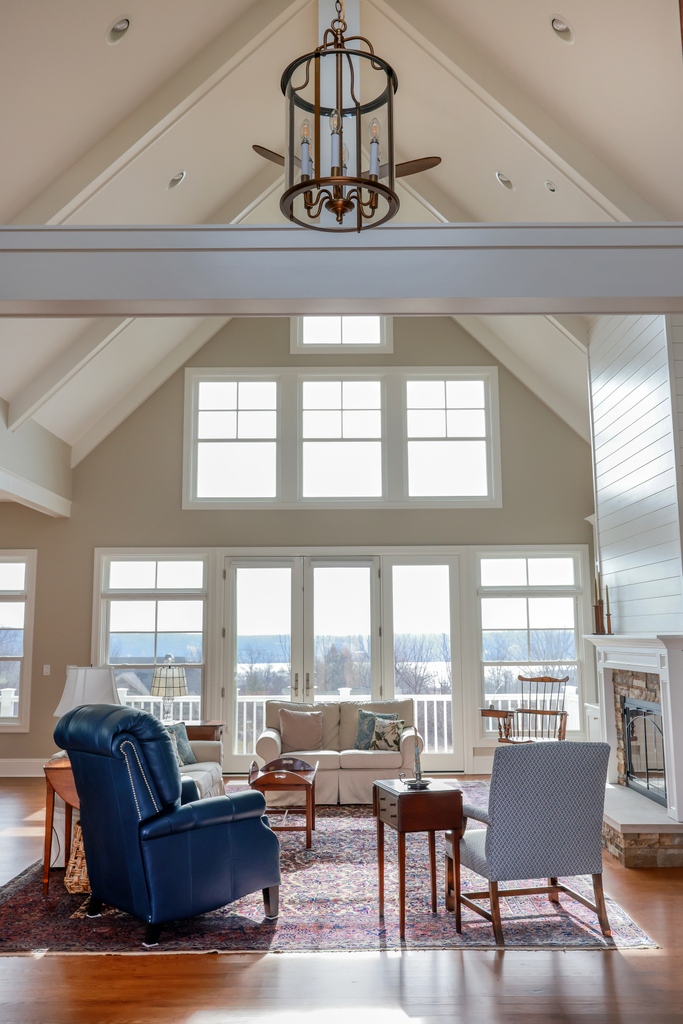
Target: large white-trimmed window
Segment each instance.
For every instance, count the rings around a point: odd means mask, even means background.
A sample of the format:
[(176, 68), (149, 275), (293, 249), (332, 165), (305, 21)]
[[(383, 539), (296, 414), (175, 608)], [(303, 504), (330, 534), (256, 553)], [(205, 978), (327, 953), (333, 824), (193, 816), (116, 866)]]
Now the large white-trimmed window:
[[(581, 730), (581, 708), (583, 703), (580, 650), (580, 636), (585, 630), (581, 558), (577, 551), (513, 552), (508, 554), (482, 553), (478, 556), (481, 678), (483, 706), (513, 711), (520, 703), (518, 676), (570, 676), (566, 688), (565, 708), (568, 712), (568, 731)], [(498, 727), (493, 719), (487, 719), (481, 725), (490, 734)]]
[(497, 367), (404, 367), (243, 369), (239, 371), (187, 368), (186, 374), (183, 508), (371, 508), (498, 507), (502, 506), (497, 381)]
[(290, 320), (290, 351), (292, 355), (301, 354), (341, 352), (346, 354), (359, 353), (383, 353), (390, 354), (393, 350), (393, 321), (391, 317), (372, 315), (293, 316)]
[(25, 733), (29, 727), (32, 637), (33, 630), (36, 559), (36, 551), (2, 551), (0, 555), (0, 732), (16, 731)]
[(100, 593), (96, 658), (99, 663), (114, 667), (119, 697), (122, 703), (162, 716), (162, 696), (151, 696), (154, 666), (168, 664), (182, 667), (188, 693), (173, 698), (173, 718), (177, 721), (199, 721), (201, 717), (206, 645), (208, 556), (195, 553), (150, 554), (97, 552)]

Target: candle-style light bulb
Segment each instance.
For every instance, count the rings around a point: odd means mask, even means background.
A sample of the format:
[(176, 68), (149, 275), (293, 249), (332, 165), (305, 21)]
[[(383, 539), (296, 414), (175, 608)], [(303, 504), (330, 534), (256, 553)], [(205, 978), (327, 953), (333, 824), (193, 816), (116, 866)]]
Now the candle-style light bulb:
[(373, 118), (370, 124), (369, 130), (370, 136), (370, 163), (369, 174), (378, 178), (380, 165), (379, 162), (379, 148), (380, 126), (377, 118)]
[(304, 119), (301, 126), (301, 169), (302, 177), (310, 178), (312, 171), (312, 160), (310, 135), (311, 135), (310, 123), (308, 119)]
[(334, 109), (329, 119), (331, 135), (331, 167), (339, 169), (341, 156), (341, 118), (338, 110)]

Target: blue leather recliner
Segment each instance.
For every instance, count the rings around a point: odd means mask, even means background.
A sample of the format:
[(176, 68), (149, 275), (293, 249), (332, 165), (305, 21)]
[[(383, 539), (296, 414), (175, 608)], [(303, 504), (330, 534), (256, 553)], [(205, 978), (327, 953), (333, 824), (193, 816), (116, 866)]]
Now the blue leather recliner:
[(169, 735), (162, 723), (149, 713), (125, 706), (100, 704), (77, 707), (60, 719), (54, 733), (55, 742), (69, 753), (80, 804), (80, 817), (91, 892), (88, 917), (98, 916), (104, 902), (147, 922), (145, 945), (157, 944), (162, 923), (215, 910), (245, 895), (263, 889), (266, 918), (277, 918), (280, 876), (278, 840), (264, 817), (265, 800), (261, 792), (251, 791), (183, 803), (180, 771)]

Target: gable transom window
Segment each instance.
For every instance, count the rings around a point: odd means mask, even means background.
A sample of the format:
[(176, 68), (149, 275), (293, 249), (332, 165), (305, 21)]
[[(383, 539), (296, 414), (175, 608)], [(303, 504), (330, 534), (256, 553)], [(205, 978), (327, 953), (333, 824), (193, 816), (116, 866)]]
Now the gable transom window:
[(391, 317), (372, 315), (333, 315), (292, 317), (290, 321), (290, 351), (292, 355), (340, 350), (345, 353), (361, 352), (388, 353), (393, 352), (393, 321)]
[(496, 367), (436, 368), (334, 368), (306, 370), (246, 368), (240, 371), (188, 369), (186, 373), (185, 455), (183, 504), (185, 508), (266, 507), (501, 507), (501, 486)]

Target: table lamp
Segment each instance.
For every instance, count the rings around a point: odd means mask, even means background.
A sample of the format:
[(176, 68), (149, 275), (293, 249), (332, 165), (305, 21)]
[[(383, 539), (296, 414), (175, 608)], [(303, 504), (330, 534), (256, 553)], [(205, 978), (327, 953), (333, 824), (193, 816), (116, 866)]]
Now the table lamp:
[(173, 698), (185, 696), (188, 694), (185, 669), (182, 665), (174, 665), (172, 656), (167, 656), (165, 663), (154, 667), (150, 695), (154, 697), (161, 697), (163, 701), (162, 721), (172, 721)]
[(54, 713), (54, 717), (60, 717), (73, 708), (82, 705), (103, 703), (114, 704), (120, 704), (116, 686), (114, 670), (110, 667), (86, 667), (68, 666), (66, 682), (61, 699)]

